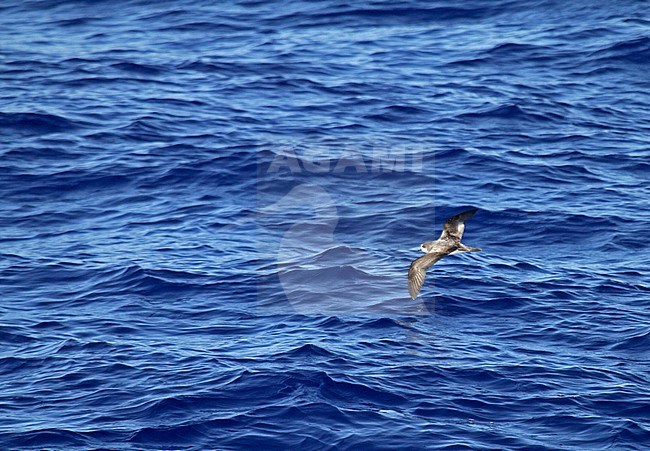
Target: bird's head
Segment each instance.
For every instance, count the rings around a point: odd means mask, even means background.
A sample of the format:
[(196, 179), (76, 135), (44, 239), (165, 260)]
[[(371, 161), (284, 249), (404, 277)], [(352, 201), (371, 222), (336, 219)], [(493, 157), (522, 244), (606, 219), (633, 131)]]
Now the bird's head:
[(428, 252), (428, 248), (427, 243), (422, 243), (419, 248), (422, 252), (426, 253)]

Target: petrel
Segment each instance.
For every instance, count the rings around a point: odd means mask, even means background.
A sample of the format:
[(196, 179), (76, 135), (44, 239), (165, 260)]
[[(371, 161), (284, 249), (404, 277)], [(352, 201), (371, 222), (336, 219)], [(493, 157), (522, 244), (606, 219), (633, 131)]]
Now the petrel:
[(412, 299), (416, 299), (424, 282), (426, 270), (447, 255), (468, 252), (477, 252), (482, 249), (467, 246), (461, 243), (461, 239), (465, 228), (465, 222), (476, 213), (477, 209), (471, 209), (456, 215), (450, 218), (444, 223), (442, 233), (439, 239), (435, 241), (426, 242), (420, 245), (420, 250), (426, 254), (418, 258), (411, 263), (408, 274), (408, 285), (409, 293)]

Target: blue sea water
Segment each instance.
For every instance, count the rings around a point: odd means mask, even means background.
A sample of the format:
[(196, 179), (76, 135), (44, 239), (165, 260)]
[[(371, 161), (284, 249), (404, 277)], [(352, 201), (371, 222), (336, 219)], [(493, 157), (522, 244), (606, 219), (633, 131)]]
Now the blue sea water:
[[(90, 450), (315, 449), (646, 449), (650, 440), (650, 16), (646, 2), (556, 1), (258, 1), (2, 1), (0, 21), (0, 449)], [(480, 210), (468, 221), (463, 241), (483, 252), (447, 257), (430, 269), (419, 299), (408, 297), (406, 273), (420, 243), (437, 238), (444, 219), (471, 206)]]

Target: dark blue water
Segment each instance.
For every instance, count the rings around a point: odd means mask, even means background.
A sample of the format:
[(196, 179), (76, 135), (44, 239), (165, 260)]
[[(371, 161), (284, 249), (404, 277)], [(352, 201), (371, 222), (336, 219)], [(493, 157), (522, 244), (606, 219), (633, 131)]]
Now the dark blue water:
[[(650, 440), (650, 14), (644, 2), (437, 1), (433, 2), (83, 1), (3, 1), (0, 15), (0, 449), (156, 449), (645, 449)], [(463, 241), (484, 251), (445, 258), (431, 269), (418, 300), (409, 299), (405, 276), (421, 242), (437, 238), (444, 219), (471, 206), (480, 209), (467, 225)]]

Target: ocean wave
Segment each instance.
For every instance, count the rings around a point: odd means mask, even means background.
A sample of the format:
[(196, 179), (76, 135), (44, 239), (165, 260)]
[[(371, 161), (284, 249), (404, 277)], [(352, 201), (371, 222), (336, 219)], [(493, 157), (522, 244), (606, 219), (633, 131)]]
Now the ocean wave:
[(522, 108), (515, 104), (505, 104), (485, 109), (479, 112), (469, 112), (458, 115), (457, 118), (474, 119), (502, 119), (515, 120), (538, 121), (555, 121), (561, 119), (561, 116), (553, 113), (536, 114), (538, 113), (527, 112)]
[(56, 133), (69, 132), (80, 127), (84, 124), (79, 121), (73, 121), (61, 116), (39, 113), (4, 113), (0, 112), (0, 129), (10, 129), (12, 133), (20, 135), (42, 135)]
[(641, 36), (636, 38), (617, 42), (599, 50), (589, 55), (598, 62), (616, 63), (616, 62), (641, 64), (646, 61), (650, 55), (650, 37), (645, 36)]

